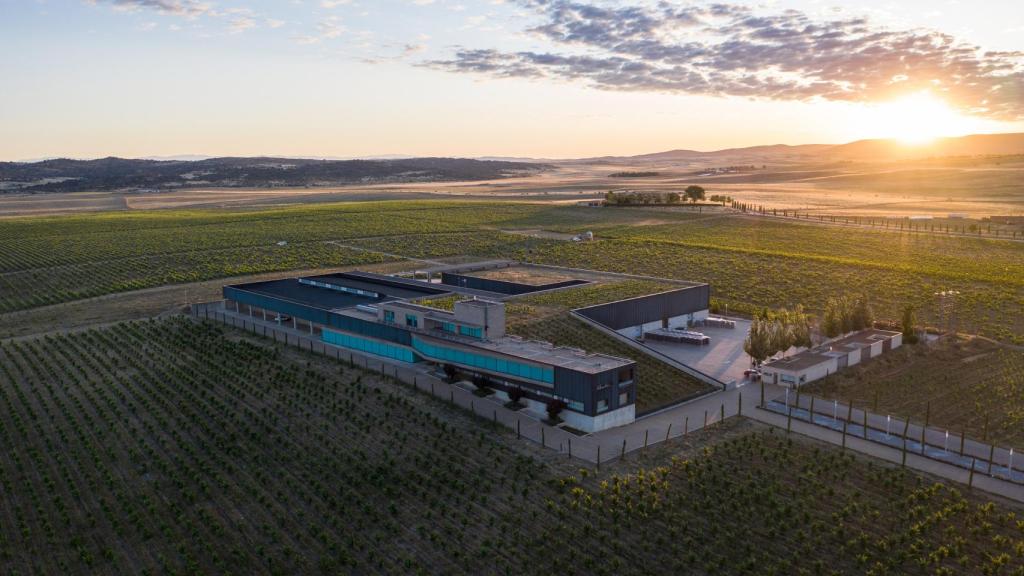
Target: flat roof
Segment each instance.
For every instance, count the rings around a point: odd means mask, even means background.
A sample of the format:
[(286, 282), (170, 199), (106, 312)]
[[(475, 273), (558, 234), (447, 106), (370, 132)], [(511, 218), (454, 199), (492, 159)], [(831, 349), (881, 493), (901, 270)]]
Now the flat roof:
[(634, 364), (633, 360), (597, 353), (588, 353), (580, 349), (565, 347), (559, 347), (547, 342), (521, 339), (513, 336), (506, 336), (497, 340), (472, 342), (470, 345), (537, 362), (566, 368), (587, 373), (598, 373), (620, 368)]
[(858, 347), (865, 347), (880, 341), (889, 340), (902, 334), (900, 332), (872, 329), (866, 329), (835, 341), (830, 344), (832, 347), (852, 345)]
[(446, 294), (452, 292), (445, 287), (435, 287), (425, 282), (413, 281), (381, 275), (372, 275), (360, 272), (346, 272), (304, 277), (306, 279), (330, 283), (347, 287), (381, 293), (394, 298), (409, 299)]
[[(771, 360), (765, 363), (763, 366), (793, 371), (803, 370), (829, 361), (834, 358), (845, 354), (854, 349), (862, 349), (880, 341), (889, 340), (901, 334), (900, 332), (872, 329), (866, 329), (816, 348), (803, 351), (792, 356)], [(847, 352), (836, 351), (841, 348)]]
[(286, 279), (235, 285), (229, 287), (271, 297), (289, 301), (315, 308), (325, 310), (330, 310), (353, 307), (360, 304), (374, 304), (394, 299), (394, 297), (386, 296), (376, 298), (364, 296), (299, 283), (298, 278)]
[[(452, 342), (470, 348), (482, 349), (514, 357), (554, 366), (558, 366), (586, 373), (598, 373), (634, 364), (633, 360), (597, 353), (587, 353), (579, 349), (555, 346), (551, 343), (534, 340), (527, 340), (514, 336), (507, 336), (492, 340), (483, 340), (449, 333), (402, 326), (402, 328), (437, 339)], [(343, 315), (370, 321), (377, 321), (377, 316), (362, 310), (353, 308), (338, 312)], [(388, 302), (389, 305), (404, 307), (409, 305), (403, 302)]]
[[(414, 290), (436, 291), (436, 294), (454, 293), (499, 301), (507, 299), (509, 295), (484, 290), (467, 288), (439, 283), (428, 282), (421, 280), (361, 271), (343, 273), (349, 277), (355, 277), (365, 279), (369, 281), (377, 281), (391, 283)], [(409, 298), (418, 298), (433, 295), (429, 293)]]
[(814, 350), (807, 350), (787, 357), (771, 360), (764, 364), (765, 367), (769, 367), (792, 371), (797, 371), (807, 369), (829, 361), (836, 357), (836, 354), (829, 355), (829, 354)]

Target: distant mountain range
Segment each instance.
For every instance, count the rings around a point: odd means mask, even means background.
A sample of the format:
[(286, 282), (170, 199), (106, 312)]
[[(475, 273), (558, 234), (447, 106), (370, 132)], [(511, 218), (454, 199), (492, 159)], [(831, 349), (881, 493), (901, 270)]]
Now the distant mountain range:
[(550, 168), (548, 164), (447, 158), (413, 158), (397, 160), (349, 160), (343, 161), (263, 157), (259, 158), (213, 158), (197, 160), (124, 159), (114, 157), (94, 160), (53, 159), (36, 162), (0, 162), (0, 192), (63, 192), (109, 190), (156, 190), (207, 187), (285, 187), (326, 186), (365, 183), (430, 182), (497, 179), (530, 174)]
[(876, 161), (880, 162), (955, 156), (1010, 155), (1024, 154), (1024, 133), (1008, 133), (1006, 134), (972, 135), (958, 137), (940, 138), (924, 144), (914, 145), (891, 139), (873, 139), (835, 145), (819, 144), (797, 145), (773, 145), (726, 149), (714, 151), (677, 150), (632, 156), (611, 156), (581, 159), (569, 161), (579, 163), (619, 163), (734, 164), (767, 164), (781, 162), (848, 161)]

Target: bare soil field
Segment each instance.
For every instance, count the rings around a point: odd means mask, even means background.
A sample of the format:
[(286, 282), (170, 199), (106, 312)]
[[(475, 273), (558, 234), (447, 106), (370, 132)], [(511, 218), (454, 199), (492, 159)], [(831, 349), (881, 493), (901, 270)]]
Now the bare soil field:
[[(690, 184), (701, 184), (709, 194), (726, 194), (740, 201), (782, 209), (795, 209), (864, 216), (894, 216), (963, 214), (975, 218), (999, 214), (1024, 214), (1024, 159), (979, 158), (881, 164), (847, 162), (812, 165), (773, 165), (709, 176), (705, 175), (708, 167), (692, 163), (654, 163), (566, 162), (545, 173), (524, 177), (485, 181), (378, 184), (316, 188), (233, 189), (198, 189), (138, 193), (118, 192), (18, 195), (0, 195), (0, 216), (41, 215), (107, 210), (144, 210), (211, 207), (237, 207), (328, 202), (440, 198), (521, 200), (566, 203), (601, 197), (609, 190), (677, 191)], [(630, 172), (653, 172), (658, 175), (633, 178), (611, 177), (613, 173)]]

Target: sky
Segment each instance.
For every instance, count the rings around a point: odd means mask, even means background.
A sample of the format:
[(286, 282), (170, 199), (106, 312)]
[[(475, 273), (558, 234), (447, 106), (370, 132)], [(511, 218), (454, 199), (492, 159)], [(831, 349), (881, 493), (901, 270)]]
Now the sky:
[(1018, 0), (828, 2), (808, 0), (698, 2), (663, 0), (171, 0), (0, 0), (0, 159), (263, 155), (349, 158), (391, 155), (560, 158), (647, 153), (680, 148), (706, 150), (767, 144), (840, 143), (864, 138), (893, 137), (912, 142), (971, 133), (1024, 132), (1024, 12)]

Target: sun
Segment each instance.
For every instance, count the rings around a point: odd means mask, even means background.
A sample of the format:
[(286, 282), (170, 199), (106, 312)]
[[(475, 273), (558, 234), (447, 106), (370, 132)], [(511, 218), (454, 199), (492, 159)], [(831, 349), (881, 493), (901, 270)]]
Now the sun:
[(874, 105), (869, 108), (862, 119), (867, 123), (858, 128), (870, 132), (872, 137), (892, 138), (908, 146), (925, 145), (939, 137), (956, 135), (970, 131), (971, 120), (957, 112), (929, 91), (924, 91), (906, 95), (891, 101)]

